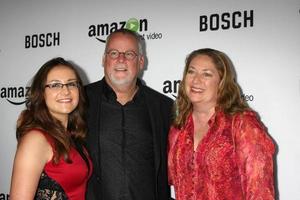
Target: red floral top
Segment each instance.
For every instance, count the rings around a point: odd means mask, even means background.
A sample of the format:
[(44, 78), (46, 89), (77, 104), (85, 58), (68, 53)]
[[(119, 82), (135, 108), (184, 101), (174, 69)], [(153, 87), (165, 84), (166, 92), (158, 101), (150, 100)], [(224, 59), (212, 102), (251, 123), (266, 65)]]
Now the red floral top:
[(186, 125), (181, 130), (171, 127), (169, 137), (169, 150), (168, 155), (169, 183), (174, 186), (175, 190), (176, 200), (261, 200), (275, 199), (274, 188), (273, 163), (273, 157), (275, 149), (273, 142), (267, 134), (263, 126), (258, 120), (254, 112), (247, 111), (242, 114), (237, 114), (233, 117), (228, 116), (221, 112), (217, 112), (209, 121), (209, 129), (194, 152), (193, 134), (194, 130), (192, 114), (188, 117)]

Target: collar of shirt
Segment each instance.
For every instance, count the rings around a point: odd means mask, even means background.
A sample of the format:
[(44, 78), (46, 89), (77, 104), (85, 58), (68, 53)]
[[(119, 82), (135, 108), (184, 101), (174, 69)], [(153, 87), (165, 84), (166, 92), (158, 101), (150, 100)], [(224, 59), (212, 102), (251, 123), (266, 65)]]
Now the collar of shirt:
[[(117, 98), (116, 94), (113, 90), (107, 83), (105, 80), (105, 78), (103, 78), (103, 83), (104, 81), (103, 88), (103, 97), (109, 102), (117, 102)], [(135, 102), (139, 99), (141, 98), (141, 89), (142, 83), (140, 79), (137, 79), (137, 81), (136, 85), (138, 86), (138, 90), (134, 96), (131, 102)]]

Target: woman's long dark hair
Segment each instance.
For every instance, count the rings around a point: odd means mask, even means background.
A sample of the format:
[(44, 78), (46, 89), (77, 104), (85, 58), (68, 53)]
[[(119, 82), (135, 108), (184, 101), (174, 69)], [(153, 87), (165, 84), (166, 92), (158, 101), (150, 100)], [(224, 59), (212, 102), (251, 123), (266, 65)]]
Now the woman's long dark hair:
[[(40, 129), (49, 135), (54, 144), (54, 155), (53, 160), (56, 164), (62, 156), (66, 162), (72, 162), (69, 158), (69, 153), (71, 146), (79, 146), (83, 145), (87, 130), (85, 120), (85, 109), (86, 101), (81, 78), (80, 77), (74, 65), (60, 57), (57, 57), (46, 62), (38, 71), (33, 78), (29, 92), (25, 110), (21, 114), (18, 120), (16, 134), (18, 142), (22, 136), (32, 129)], [(48, 74), (52, 69), (58, 67), (65, 67), (71, 69), (75, 73), (79, 86), (79, 102), (77, 107), (69, 114), (67, 130), (64, 127), (60, 121), (52, 116), (49, 111), (44, 98), (45, 86)]]

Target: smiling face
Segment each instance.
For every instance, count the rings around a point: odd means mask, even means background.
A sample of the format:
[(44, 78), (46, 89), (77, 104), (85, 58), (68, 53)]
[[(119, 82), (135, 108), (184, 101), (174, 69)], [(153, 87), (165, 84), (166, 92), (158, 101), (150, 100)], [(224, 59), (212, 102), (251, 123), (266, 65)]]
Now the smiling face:
[(188, 67), (185, 79), (185, 91), (187, 96), (193, 105), (193, 106), (198, 105), (203, 105), (211, 107), (215, 107), (217, 103), (219, 83), (220, 83), (220, 77), (214, 63), (210, 57), (206, 55), (198, 55), (192, 59)]
[[(44, 98), (45, 98), (45, 102), (49, 111), (51, 115), (65, 124), (67, 123), (68, 119), (68, 115), (77, 107), (79, 100), (79, 92), (78, 88), (71, 84), (69, 88), (65, 85), (61, 88), (57, 88), (45, 87)], [(65, 84), (70, 83), (78, 81), (77, 80), (76, 76), (73, 70), (67, 67), (62, 65), (58, 65), (49, 71), (46, 81), (45, 85), (56, 83), (60, 83)]]
[[(121, 33), (117, 33), (112, 35), (106, 48), (106, 52), (103, 57), (103, 64), (104, 68), (105, 78), (107, 82), (113, 89), (117, 88), (126, 87), (130, 87), (135, 86), (137, 77), (139, 73), (142, 69), (144, 64), (144, 60), (143, 56), (139, 55), (138, 42), (134, 37), (128, 34)], [(134, 59), (130, 60), (125, 58), (124, 52), (129, 52), (129, 51), (133, 52), (137, 55)], [(116, 50), (121, 53), (118, 58), (113, 58), (106, 53), (111, 51)]]

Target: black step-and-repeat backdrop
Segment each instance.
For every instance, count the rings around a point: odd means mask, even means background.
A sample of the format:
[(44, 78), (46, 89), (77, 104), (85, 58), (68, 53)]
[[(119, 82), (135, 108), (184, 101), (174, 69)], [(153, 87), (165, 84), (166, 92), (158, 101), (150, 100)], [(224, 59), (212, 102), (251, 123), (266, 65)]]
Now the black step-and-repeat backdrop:
[(29, 82), (33, 75), (44, 62), (56, 56), (61, 56), (76, 63), (81, 69), (86, 84), (101, 79), (103, 72), (101, 60), (107, 35), (115, 29), (125, 27), (140, 33), (145, 39), (147, 55), (147, 64), (143, 78), (148, 85), (170, 97), (175, 98), (183, 70), (185, 57), (193, 50), (206, 47), (215, 48), (225, 52), (233, 60), (238, 76), (238, 80), (243, 90), (243, 95), (249, 103), (260, 115), (270, 134), (277, 144), (277, 180), (280, 199), (300, 199), (300, 192), (299, 188), (300, 176), (299, 170), (300, 162), (300, 49), (300, 0), (295, 0), (235, 1), (237, 0), (217, 1), (194, 0), (188, 1), (142, 1), (138, 0), (126, 1), (117, 0), (107, 1), (101, 0), (95, 1), (63, 0), (42, 1), (36, 0), (0, 0), (0, 97), (1, 122), (0, 131), (0, 199), (8, 199), (13, 158), (16, 149), (15, 126), (18, 115), (24, 107)]

